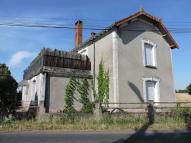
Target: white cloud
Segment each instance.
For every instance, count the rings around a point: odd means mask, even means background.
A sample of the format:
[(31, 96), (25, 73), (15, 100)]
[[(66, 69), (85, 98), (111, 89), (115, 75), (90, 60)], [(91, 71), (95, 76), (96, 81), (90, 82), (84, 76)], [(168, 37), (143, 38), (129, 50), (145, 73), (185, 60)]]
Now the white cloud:
[(35, 56), (35, 54), (27, 51), (19, 51), (13, 54), (8, 62), (9, 67), (17, 66), (17, 65), (21, 64), (23, 60), (27, 58), (31, 58)]

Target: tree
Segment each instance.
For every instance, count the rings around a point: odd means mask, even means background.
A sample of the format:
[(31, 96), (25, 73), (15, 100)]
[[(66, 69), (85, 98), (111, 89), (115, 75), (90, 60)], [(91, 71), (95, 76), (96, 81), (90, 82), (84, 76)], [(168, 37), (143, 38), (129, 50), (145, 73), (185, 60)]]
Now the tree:
[(186, 87), (188, 88), (186, 88), (188, 93), (189, 93), (190, 96), (191, 94), (191, 83)]
[(17, 84), (16, 80), (12, 77), (10, 72), (5, 64), (1, 64), (3, 65), (0, 65), (0, 119), (3, 119), (5, 117), (15, 113), (16, 105), (16, 100), (17, 92), (16, 92), (18, 84)]

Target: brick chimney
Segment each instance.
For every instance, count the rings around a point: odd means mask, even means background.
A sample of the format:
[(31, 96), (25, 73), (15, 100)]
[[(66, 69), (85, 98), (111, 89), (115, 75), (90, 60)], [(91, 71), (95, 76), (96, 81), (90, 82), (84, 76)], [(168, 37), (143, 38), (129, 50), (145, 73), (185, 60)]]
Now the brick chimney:
[(82, 37), (83, 25), (82, 21), (78, 20), (75, 24), (75, 48), (77, 48), (81, 46), (82, 42)]

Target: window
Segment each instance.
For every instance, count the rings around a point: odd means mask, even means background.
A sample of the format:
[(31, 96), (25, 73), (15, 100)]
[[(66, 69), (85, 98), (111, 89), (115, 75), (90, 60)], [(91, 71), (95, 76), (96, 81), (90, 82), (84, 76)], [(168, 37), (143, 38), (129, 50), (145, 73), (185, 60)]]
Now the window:
[(159, 79), (155, 78), (148, 78), (144, 79), (144, 84), (143, 82), (144, 88), (143, 86), (144, 90), (144, 99), (146, 102), (151, 101), (155, 102), (159, 102)]
[(155, 81), (151, 81), (150, 80), (146, 81), (146, 85), (145, 83), (146, 87), (145, 85), (146, 89), (146, 97), (147, 101), (154, 101), (154, 98), (156, 86), (156, 82)]
[(148, 67), (156, 67), (156, 44), (151, 43), (153, 42), (143, 40), (143, 54), (144, 52), (143, 56), (144, 60), (143, 58), (144, 64), (147, 68)]

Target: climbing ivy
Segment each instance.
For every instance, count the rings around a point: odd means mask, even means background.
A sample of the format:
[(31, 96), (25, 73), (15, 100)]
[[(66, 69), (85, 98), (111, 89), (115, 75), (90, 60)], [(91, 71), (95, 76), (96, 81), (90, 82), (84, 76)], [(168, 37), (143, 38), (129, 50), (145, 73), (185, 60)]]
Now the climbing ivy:
[(83, 112), (90, 113), (88, 112), (93, 112), (94, 104), (91, 102), (90, 101), (88, 97), (89, 84), (87, 80), (88, 79), (77, 80), (73, 78), (72, 77), (66, 87), (64, 101), (65, 102), (64, 111), (66, 113), (70, 113), (75, 112), (75, 108), (73, 107), (74, 101), (74, 94), (76, 89), (80, 96), (80, 99), (78, 100), (81, 104), (82, 102), (82, 107), (81, 111)]
[[(84, 112), (93, 112), (94, 106), (94, 104), (90, 101), (88, 97), (89, 85), (87, 79), (75, 80), (77, 79), (71, 78), (66, 88), (64, 100), (65, 101), (64, 112), (69, 113), (75, 112), (75, 110), (73, 106), (74, 102), (74, 94), (76, 89), (80, 96), (79, 102), (83, 104), (81, 111)], [(103, 62), (102, 59), (99, 65), (99, 70), (97, 79), (98, 83), (98, 87), (96, 95), (96, 99), (100, 104), (103, 103), (108, 103), (109, 95), (109, 71), (105, 71)]]
[(102, 59), (99, 65), (99, 70), (97, 79), (98, 83), (98, 87), (97, 91), (98, 91), (97, 95), (97, 99), (99, 103), (108, 103), (109, 95), (109, 71), (106, 72), (104, 69), (104, 65)]
[(105, 83), (105, 90), (104, 101), (102, 102), (107, 103), (110, 101), (108, 101), (109, 97), (109, 71), (108, 71), (104, 73)]
[(88, 79), (83, 79), (83, 80), (78, 82), (77, 89), (77, 90), (80, 95), (80, 101), (83, 105), (82, 110), (80, 111), (88, 113), (93, 112), (93, 107), (94, 107), (93, 103), (91, 103), (88, 97), (89, 84), (87, 80)]
[(66, 87), (65, 91), (64, 102), (65, 102), (64, 111), (66, 113), (71, 113), (75, 112), (75, 108), (73, 106), (74, 101), (73, 97), (76, 87), (76, 80), (73, 78), (72, 77), (69, 81), (69, 82)]

